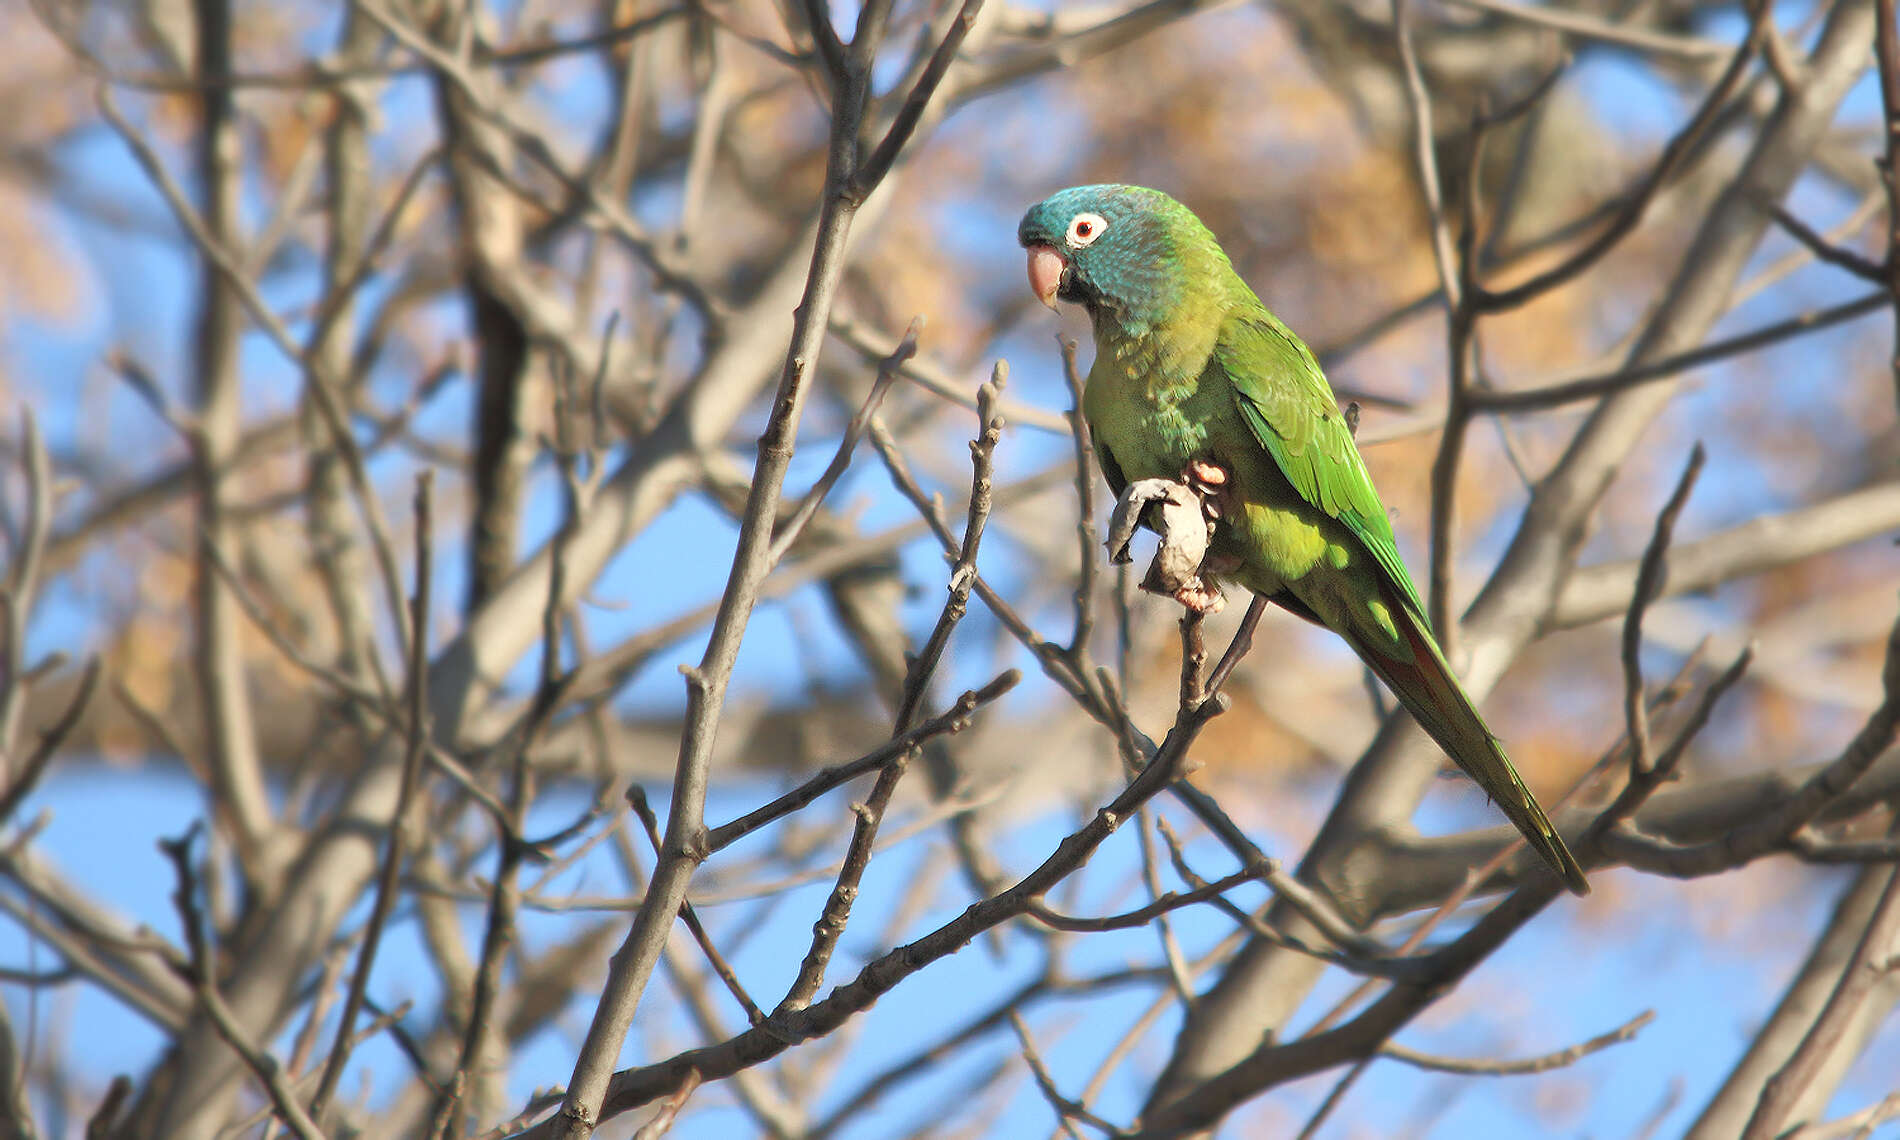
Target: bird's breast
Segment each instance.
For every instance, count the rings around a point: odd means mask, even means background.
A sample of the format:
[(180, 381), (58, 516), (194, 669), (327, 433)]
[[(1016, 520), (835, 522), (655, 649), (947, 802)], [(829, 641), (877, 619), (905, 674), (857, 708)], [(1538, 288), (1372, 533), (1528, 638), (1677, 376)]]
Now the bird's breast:
[(1195, 407), (1196, 384), (1169, 379), (1145, 353), (1100, 351), (1089, 377), (1085, 411), (1098, 438), (1115, 457), (1128, 479), (1177, 478), (1184, 464), (1191, 458), (1206, 456), (1208, 449), (1208, 420), (1203, 409)]

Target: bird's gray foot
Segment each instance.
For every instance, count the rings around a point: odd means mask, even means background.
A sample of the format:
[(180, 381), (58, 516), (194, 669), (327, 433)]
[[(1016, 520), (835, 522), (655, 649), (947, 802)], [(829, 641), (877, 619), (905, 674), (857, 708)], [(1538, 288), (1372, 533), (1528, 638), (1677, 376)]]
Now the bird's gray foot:
[(1206, 551), (1209, 530), (1199, 496), (1185, 484), (1165, 479), (1143, 479), (1126, 485), (1111, 515), (1107, 544), (1112, 562), (1123, 563), (1130, 561), (1129, 546), (1138, 527), (1144, 521), (1162, 537), (1157, 557), (1157, 567), (1178, 583), (1197, 572)]
[[(1211, 495), (1185, 480), (1150, 479), (1133, 482), (1125, 488), (1112, 513), (1107, 544), (1113, 562), (1129, 562), (1128, 548), (1138, 524), (1144, 520), (1161, 538), (1141, 586), (1145, 591), (1168, 597), (1197, 613), (1218, 613), (1224, 606), (1224, 595), (1203, 577), (1203, 571), (1217, 573), (1233, 569), (1230, 557), (1208, 562), (1207, 550), (1219, 513), (1210, 509)], [(1224, 485), (1226, 472), (1207, 464), (1218, 482), (1211, 483), (1192, 472), (1203, 487)]]

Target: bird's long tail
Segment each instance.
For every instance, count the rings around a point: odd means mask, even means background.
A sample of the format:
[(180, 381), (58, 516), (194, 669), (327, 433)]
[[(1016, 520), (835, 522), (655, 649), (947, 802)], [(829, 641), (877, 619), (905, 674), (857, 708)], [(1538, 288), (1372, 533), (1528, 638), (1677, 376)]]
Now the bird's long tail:
[(1486, 792), (1542, 858), (1563, 878), (1571, 891), (1582, 896), (1590, 889), (1582, 869), (1448, 667), (1422, 616), (1409, 603), (1388, 594), (1388, 609), (1401, 637), (1411, 648), (1410, 661), (1400, 659), (1349, 624), (1342, 634), (1353, 648), (1441, 748)]

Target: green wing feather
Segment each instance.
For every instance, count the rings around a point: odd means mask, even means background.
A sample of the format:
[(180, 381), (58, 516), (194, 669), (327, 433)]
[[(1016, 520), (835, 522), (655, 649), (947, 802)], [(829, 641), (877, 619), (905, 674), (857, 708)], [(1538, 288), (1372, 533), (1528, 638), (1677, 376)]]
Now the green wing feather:
[(1472, 776), (1534, 847), (1578, 895), (1590, 890), (1584, 873), (1451, 672), (1433, 638), (1423, 605), (1398, 552), (1390, 524), (1333, 394), (1310, 350), (1262, 308), (1226, 319), (1214, 355), (1231, 382), (1235, 401), (1250, 431), (1302, 498), (1344, 524), (1372, 555), (1387, 577), (1386, 602), (1400, 606), (1393, 629), (1410, 647), (1410, 659), (1375, 648), (1352, 626), (1336, 629), (1391, 689), (1441, 747)]
[(1426, 609), (1399, 554), (1387, 514), (1354, 443), (1351, 432), (1317, 361), (1308, 348), (1265, 309), (1228, 318), (1221, 331), (1214, 356), (1229, 378), (1244, 422), (1303, 499), (1345, 524), (1383, 568), (1402, 597), (1422, 616)]

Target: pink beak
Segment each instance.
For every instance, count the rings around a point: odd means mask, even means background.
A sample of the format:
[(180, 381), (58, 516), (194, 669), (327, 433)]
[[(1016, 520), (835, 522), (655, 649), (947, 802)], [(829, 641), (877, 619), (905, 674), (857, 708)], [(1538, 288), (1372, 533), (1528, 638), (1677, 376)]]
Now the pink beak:
[(1052, 310), (1056, 309), (1055, 300), (1067, 262), (1051, 245), (1037, 244), (1028, 247), (1027, 272), (1032, 291), (1041, 302)]

